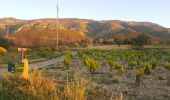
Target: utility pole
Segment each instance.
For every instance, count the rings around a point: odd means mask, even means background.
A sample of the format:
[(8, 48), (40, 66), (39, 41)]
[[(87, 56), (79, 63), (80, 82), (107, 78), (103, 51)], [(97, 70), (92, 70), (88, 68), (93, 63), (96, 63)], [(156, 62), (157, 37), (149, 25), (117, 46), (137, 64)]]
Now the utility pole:
[(57, 51), (59, 49), (58, 44), (59, 44), (58, 39), (59, 27), (59, 22), (58, 18), (59, 14), (59, 8), (58, 3), (56, 8), (57, 10), (57, 34), (56, 47)]
[(127, 22), (126, 29), (126, 39), (127, 41), (128, 30), (129, 22)]

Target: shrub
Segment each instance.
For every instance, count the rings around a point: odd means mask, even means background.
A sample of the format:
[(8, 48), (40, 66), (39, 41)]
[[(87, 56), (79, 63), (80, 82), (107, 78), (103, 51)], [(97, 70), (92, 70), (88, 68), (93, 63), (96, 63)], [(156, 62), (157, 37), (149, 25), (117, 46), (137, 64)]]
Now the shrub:
[(117, 74), (123, 75), (124, 73), (124, 66), (121, 64), (115, 63), (115, 68), (114, 66), (115, 70), (116, 68)]
[(110, 59), (108, 60), (107, 61), (108, 65), (109, 63), (110, 68), (114, 68), (116, 62)]
[(141, 77), (144, 73), (144, 68), (141, 68), (137, 70), (135, 83), (136, 86), (139, 87), (141, 82)]
[(3, 55), (3, 57), (6, 53), (7, 55), (7, 50), (5, 48), (1, 47), (0, 48), (0, 55)]
[(144, 34), (140, 34), (142, 35), (139, 35), (135, 38), (131, 40), (133, 45), (138, 46), (142, 46), (148, 44), (150, 40), (149, 41), (149, 37)]
[(138, 62), (136, 61), (130, 61), (128, 64), (128, 66), (133, 67), (138, 65)]
[(0, 36), (0, 46), (1, 46), (7, 49), (10, 48), (8, 47), (13, 45), (13, 43), (7, 39)]
[(87, 56), (85, 56), (84, 59), (84, 63), (86, 67), (90, 72), (90, 73), (94, 73), (99, 66), (99, 62), (94, 60), (91, 58)]
[(51, 56), (51, 48), (49, 47), (40, 47), (38, 52), (37, 53), (38, 56), (43, 57), (47, 57)]
[(79, 50), (78, 53), (77, 53), (80, 58), (83, 58), (84, 53), (83, 52)]
[(64, 58), (64, 62), (63, 60), (64, 65), (68, 66), (69, 65), (71, 64), (73, 56), (71, 53), (69, 53), (65, 55)]
[(145, 63), (144, 66), (144, 74), (146, 75), (150, 75), (151, 73), (152, 65), (149, 63)]
[(155, 69), (157, 65), (157, 61), (156, 60), (152, 60), (149, 62), (152, 66), (152, 69)]
[(170, 70), (170, 63), (169, 62), (165, 64), (165, 68), (169, 70)]

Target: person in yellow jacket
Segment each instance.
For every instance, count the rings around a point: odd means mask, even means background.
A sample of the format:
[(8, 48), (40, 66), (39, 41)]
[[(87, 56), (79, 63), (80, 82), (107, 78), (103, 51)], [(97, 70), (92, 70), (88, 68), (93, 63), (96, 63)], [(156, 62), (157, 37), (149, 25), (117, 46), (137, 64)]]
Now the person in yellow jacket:
[(22, 74), (22, 78), (27, 79), (28, 79), (28, 74), (29, 68), (28, 70), (29, 66), (28, 61), (29, 63), (28, 59), (24, 59), (23, 58), (22, 63), (24, 63), (23, 73)]

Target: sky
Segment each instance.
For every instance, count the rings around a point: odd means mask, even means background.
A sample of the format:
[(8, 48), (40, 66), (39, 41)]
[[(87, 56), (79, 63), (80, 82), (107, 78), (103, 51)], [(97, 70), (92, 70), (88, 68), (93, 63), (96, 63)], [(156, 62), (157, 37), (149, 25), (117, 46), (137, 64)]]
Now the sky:
[(166, 27), (170, 28), (170, 0), (0, 0), (0, 18), (7, 17), (14, 17), (20, 19), (30, 19), (51, 18), (56, 18), (56, 8), (57, 2), (59, 5), (59, 10), (60, 8), (59, 14), (59, 18), (80, 18), (84, 19), (105, 20), (113, 20), (134, 21), (141, 21), (139, 22), (147, 21), (159, 24), (165, 27)]

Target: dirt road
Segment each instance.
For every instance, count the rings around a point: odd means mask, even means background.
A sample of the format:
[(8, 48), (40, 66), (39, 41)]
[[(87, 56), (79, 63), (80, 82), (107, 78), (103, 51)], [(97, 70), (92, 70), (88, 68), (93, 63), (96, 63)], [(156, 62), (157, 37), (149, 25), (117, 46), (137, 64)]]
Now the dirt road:
[[(60, 56), (62, 57), (55, 58), (48, 60), (40, 62), (36, 62), (36, 63), (29, 64), (29, 70), (31, 70), (35, 68), (35, 67), (40, 68), (46, 67), (50, 65), (58, 63), (63, 61), (64, 57), (65, 56)], [(0, 68), (0, 75), (7, 73), (8, 73), (7, 68)]]
[[(29, 64), (29, 70), (31, 70), (35, 68), (35, 67), (39, 68), (43, 68), (48, 66), (51, 65), (56, 64), (63, 61), (64, 57), (65, 56), (60, 56), (62, 57), (55, 58), (48, 60), (40, 62), (36, 62), (36, 63)], [(0, 75), (7, 73), (8, 73), (7, 68), (0, 68)], [(72, 52), (73, 55), (76, 55), (78, 53), (76, 52)]]
[(65, 56), (61, 56), (61, 57), (56, 58), (44, 61), (30, 64), (29, 66), (29, 70), (31, 70), (35, 68), (35, 67), (40, 68), (47, 67), (47, 66), (55, 64), (63, 61), (64, 57)]

